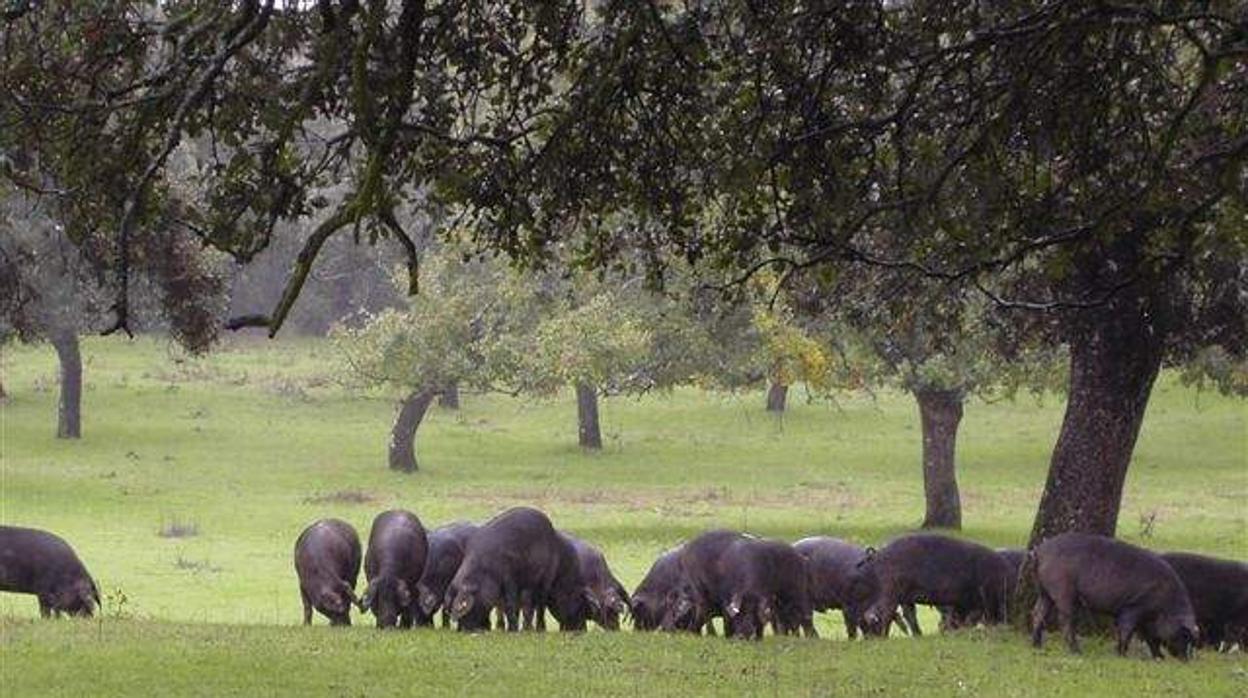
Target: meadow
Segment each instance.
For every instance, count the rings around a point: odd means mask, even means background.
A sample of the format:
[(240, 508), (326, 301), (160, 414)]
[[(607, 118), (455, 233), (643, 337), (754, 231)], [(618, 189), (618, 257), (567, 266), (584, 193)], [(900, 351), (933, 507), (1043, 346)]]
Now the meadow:
[[(436, 693), (865, 695), (1085, 695), (1090, 693), (1244, 696), (1248, 691), (1248, 659), (1205, 652), (1189, 665), (1113, 656), (1108, 642), (1091, 640), (1075, 658), (1056, 640), (1038, 653), (1011, 630), (972, 630), (937, 636), (933, 613), (920, 616), (930, 637), (846, 643), (838, 616), (819, 619), (823, 641), (769, 638), (761, 643), (619, 633), (466, 636), (438, 630), (380, 634), (362, 617), (352, 629), (304, 628), (290, 553), (299, 530), (321, 516), (345, 518), (365, 536), (373, 515), (394, 506), (411, 509), (430, 527), (457, 519), (480, 520), (517, 503), (545, 509), (557, 525), (598, 544), (625, 585), (636, 585), (658, 553), (703, 530), (723, 526), (789, 539), (820, 533), (878, 545), (922, 519), (918, 415), (911, 397), (886, 391), (807, 403), (797, 388), (783, 417), (764, 412), (762, 392), (724, 394), (685, 389), (603, 402), (604, 451), (588, 454), (577, 447), (573, 396), (547, 401), (466, 393), (460, 411), (432, 409), (417, 438), (421, 472), (405, 476), (385, 469), (385, 451), (396, 396), (345, 386), (333, 347), (321, 341), (233, 338), (207, 357), (190, 358), (163, 340), (86, 339), (83, 440), (55, 440), (55, 355), (48, 346), (5, 346), (0, 368), (10, 399), (0, 407), (0, 523), (46, 528), (70, 540), (100, 585), (105, 608), (93, 621), (41, 622), (33, 597), (0, 593), (0, 695), (271, 695), (278, 694), (379, 695), (423, 689)], [(1127, 483), (1118, 535), (1155, 549), (1185, 549), (1248, 560), (1248, 404), (1194, 390), (1164, 373), (1153, 396)], [(993, 546), (1023, 545), (1031, 525), (1064, 406), (1060, 394), (1005, 402), (968, 402), (957, 447), (965, 536)]]

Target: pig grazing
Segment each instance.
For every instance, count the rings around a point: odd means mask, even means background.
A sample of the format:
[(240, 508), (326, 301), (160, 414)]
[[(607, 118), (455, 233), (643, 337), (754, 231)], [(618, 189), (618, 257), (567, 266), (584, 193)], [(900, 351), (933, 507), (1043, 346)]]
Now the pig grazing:
[(766, 624), (771, 623), (778, 634), (796, 634), (800, 629), (809, 637), (817, 637), (812, 620), (812, 610), (808, 589), (808, 573), (805, 560), (787, 543), (744, 536), (725, 548), (718, 561), (718, 605), (724, 610), (727, 636), (760, 639)]
[(489, 613), (495, 609), (501, 609), (509, 631), (519, 630), (519, 615), (523, 610), (526, 627), (532, 627), (532, 618), (537, 617), (539, 629), (544, 627), (544, 612), (548, 607), (564, 631), (583, 631), (590, 614), (589, 591), (581, 576), (578, 558), (572, 546), (556, 532), (548, 517), (535, 509), (520, 507), (505, 511), (484, 524), (470, 539), (462, 562), (446, 591), (452, 617), (463, 632), (489, 629)]
[(392, 510), (378, 514), (372, 525), (364, 565), (368, 587), (360, 602), (361, 611), (368, 609), (376, 617), (377, 628), (411, 627), (418, 609), (416, 586), (424, 570), (428, 544), (425, 529), (416, 515), (403, 510)]
[(1117, 653), (1125, 655), (1132, 636), (1138, 631), (1156, 659), (1162, 657), (1160, 647), (1163, 642), (1171, 654), (1184, 660), (1189, 658), (1198, 636), (1195, 614), (1182, 581), (1172, 568), (1159, 555), (1115, 539), (1090, 534), (1066, 533), (1047, 539), (1035, 548), (1039, 597), (1032, 613), (1033, 642), (1036, 647), (1042, 646), (1045, 622), (1055, 608), (1071, 652), (1079, 652), (1074, 623), (1074, 609), (1081, 607), (1091, 612), (1113, 615), (1117, 630)]
[(465, 522), (456, 522), (431, 531), (428, 535), (428, 552), (423, 573), (416, 586), (418, 603), (415, 621), (417, 625), (432, 625), (435, 612), (442, 608), (442, 627), (448, 627), (450, 622), (449, 610), (443, 607), (443, 600), (447, 587), (461, 564), (468, 541), (478, 529), (477, 525)]
[(561, 537), (571, 545), (577, 556), (580, 574), (590, 593), (589, 597), (592, 617), (597, 624), (607, 630), (615, 631), (620, 629), (619, 617), (629, 611), (629, 595), (627, 591), (610, 570), (603, 554), (595, 547), (569, 534), (561, 532)]
[[(874, 593), (873, 589), (856, 589), (854, 583), (857, 569), (867, 556), (866, 549), (839, 539), (825, 536), (815, 536), (800, 540), (792, 547), (805, 558), (810, 579), (809, 590), (813, 611), (825, 612), (832, 610), (841, 610), (847, 634), (850, 639), (856, 638), (859, 630), (864, 628), (862, 616)], [(901, 617), (895, 615), (894, 622), (905, 632), (910, 632)], [(913, 617), (915, 613), (912, 604), (906, 611), (906, 616)]]
[[(863, 616), (866, 628), (872, 635), (885, 635), (899, 605), (923, 604), (944, 608), (953, 618), (965, 618), (975, 614), (989, 624), (1003, 622), (1007, 615), (1006, 579), (1008, 572), (1005, 561), (992, 550), (974, 543), (933, 534), (909, 534), (896, 538), (877, 553), (870, 553), (859, 568), (859, 582), (875, 590), (873, 598)], [(920, 634), (916, 618), (906, 617), (915, 635)]]
[(720, 573), (719, 560), (726, 549), (737, 542), (746, 538), (744, 534), (727, 530), (714, 530), (702, 534), (683, 545), (679, 552), (678, 561), (680, 571), (678, 581), (669, 594), (663, 619), (659, 625), (664, 631), (687, 630), (697, 633), (705, 626), (710, 634), (714, 632), (711, 621), (714, 616), (726, 617), (720, 600), (723, 595), (723, 581)]
[(659, 629), (667, 611), (669, 597), (681, 580), (679, 561), (680, 547), (662, 554), (655, 562), (646, 576), (634, 592), (630, 601), (630, 608), (634, 629), (641, 631), (650, 631)]
[(1227, 649), (1238, 643), (1242, 649), (1248, 650), (1248, 564), (1194, 554), (1176, 552), (1161, 555), (1183, 582), (1193, 608), (1200, 632), (1200, 645)]
[(350, 625), (349, 611), (352, 603), (358, 603), (354, 591), (360, 568), (361, 546), (357, 532), (348, 523), (335, 519), (322, 519), (308, 526), (297, 539), (294, 551), (294, 560), (304, 610), (303, 621), (305, 625), (311, 624), (313, 608), (329, 619), (331, 625)]
[(32, 594), (36, 595), (42, 617), (64, 614), (74, 616), (91, 617), (100, 603), (98, 589), (85, 567), (69, 545), (60, 537), (45, 531), (20, 527), (0, 526), (0, 591)]
[[(996, 551), (998, 555), (1006, 565), (1007, 574), (1005, 588), (1006, 599), (1012, 599), (1015, 591), (1021, 566), (1026, 554), (1025, 549), (1001, 548)], [(981, 611), (977, 609), (964, 616), (959, 615), (953, 608), (941, 607), (941, 630), (975, 625), (984, 618)]]

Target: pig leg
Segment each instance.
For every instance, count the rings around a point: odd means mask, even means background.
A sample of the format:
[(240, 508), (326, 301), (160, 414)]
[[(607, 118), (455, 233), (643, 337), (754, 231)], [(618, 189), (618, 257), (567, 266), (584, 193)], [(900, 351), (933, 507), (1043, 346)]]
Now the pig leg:
[(312, 619), (312, 604), (306, 593), (301, 589), (301, 595), (303, 607), (303, 625), (311, 625)]
[(1064, 632), (1069, 650), (1073, 653), (1079, 653), (1080, 649), (1078, 641), (1074, 619), (1074, 610), (1069, 603), (1063, 604), (1061, 599), (1055, 599), (1057, 606), (1057, 610), (1059, 623)]
[(848, 611), (842, 610), (842, 615), (848, 639), (856, 639), (857, 635), (857, 623)]
[(1053, 607), (1052, 601), (1042, 590), (1031, 613), (1032, 629), (1032, 642), (1034, 647), (1039, 648), (1043, 645), (1043, 635), (1047, 618)]
[(1164, 659), (1161, 649), (1160, 639), (1150, 634), (1145, 637), (1145, 641), (1148, 646), (1152, 658), (1157, 660)]
[(534, 602), (535, 628), (538, 632), (546, 632), (545, 605), (544, 601)]
[(40, 614), (42, 618), (48, 618), (52, 617), (52, 607), (48, 604), (41, 598), (39, 601)]
[(1126, 656), (1131, 638), (1135, 631), (1138, 619), (1138, 615), (1134, 610), (1128, 609), (1119, 613), (1116, 619), (1117, 640), (1116, 649), (1117, 654), (1121, 656)]
[(913, 635), (917, 637), (923, 635), (917, 620), (916, 606), (912, 603), (907, 603), (902, 605), (902, 613)]
[(805, 614), (801, 625), (804, 637), (811, 638), (818, 638), (819, 636), (817, 631), (813, 623), (813, 614)]

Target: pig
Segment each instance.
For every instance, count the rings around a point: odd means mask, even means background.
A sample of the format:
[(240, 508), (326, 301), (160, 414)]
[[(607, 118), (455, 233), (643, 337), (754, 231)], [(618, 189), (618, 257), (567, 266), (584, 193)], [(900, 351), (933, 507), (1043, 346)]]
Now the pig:
[(67, 614), (71, 616), (91, 617), (100, 604), (99, 592), (93, 579), (68, 543), (58, 536), (43, 530), (0, 525), (0, 591), (32, 594), (37, 597), (41, 616), (45, 618)]
[(437, 610), (442, 609), (442, 627), (448, 627), (450, 623), (449, 610), (442, 605), (446, 589), (461, 564), (468, 541), (479, 528), (477, 525), (465, 522), (456, 522), (428, 532), (428, 552), (423, 573), (416, 585), (418, 602), (414, 620), (417, 625), (432, 625)]
[(1160, 658), (1163, 643), (1172, 655), (1183, 660), (1189, 659), (1198, 637), (1196, 617), (1184, 585), (1173, 569), (1158, 554), (1108, 537), (1079, 533), (1064, 533), (1043, 541), (1034, 550), (1039, 595), (1032, 613), (1034, 646), (1042, 647), (1045, 624), (1054, 608), (1071, 652), (1079, 652), (1073, 613), (1079, 606), (1093, 613), (1111, 614), (1115, 619), (1118, 655), (1125, 655), (1133, 635), (1138, 632), (1146, 642), (1153, 657)]
[(719, 582), (717, 601), (726, 619), (726, 635), (733, 637), (761, 639), (765, 625), (770, 623), (778, 634), (795, 634), (800, 630), (808, 637), (817, 637), (812, 618), (812, 610), (808, 587), (808, 573), (805, 560), (792, 546), (780, 541), (744, 537), (725, 547), (717, 562)]
[(630, 612), (634, 629), (640, 631), (650, 631), (659, 629), (667, 609), (668, 596), (680, 581), (679, 555), (681, 550), (679, 547), (663, 553), (655, 562), (645, 577), (635, 590), (630, 601)]
[(352, 526), (338, 519), (321, 519), (308, 526), (297, 539), (294, 550), (294, 564), (298, 579), (303, 606), (303, 625), (310, 625), (314, 608), (336, 626), (350, 626), (350, 605), (359, 603), (354, 591), (360, 569), (361, 547), (358, 535)]
[(729, 546), (747, 537), (739, 532), (719, 529), (704, 533), (683, 545), (678, 556), (679, 575), (676, 583), (669, 592), (663, 619), (659, 624), (664, 631), (685, 630), (697, 633), (705, 627), (713, 634), (712, 618), (716, 616), (727, 618), (719, 601), (724, 595), (721, 589), (723, 582), (719, 573), (718, 560)]
[[(862, 616), (873, 593), (871, 589), (864, 589), (859, 593), (854, 593), (855, 571), (867, 555), (867, 549), (839, 539), (825, 536), (816, 536), (803, 539), (794, 544), (794, 549), (806, 559), (810, 579), (809, 590), (813, 611), (841, 610), (847, 635), (851, 639), (855, 639), (864, 627)], [(902, 631), (908, 634), (910, 630), (901, 616), (894, 613), (894, 621)], [(915, 609), (911, 606), (905, 610), (907, 617), (915, 617)]]
[(364, 565), (368, 586), (359, 603), (361, 612), (372, 611), (378, 628), (411, 628), (418, 608), (416, 586), (423, 572), (428, 548), (427, 535), (419, 518), (411, 512), (400, 510), (390, 510), (377, 515), (372, 524)]
[[(1011, 548), (1000, 548), (995, 551), (1005, 564), (1007, 572), (1005, 591), (1007, 600), (1013, 598), (1022, 564), (1027, 550)], [(941, 607), (941, 626), (942, 630), (975, 625), (983, 619), (983, 614), (978, 608), (963, 616), (958, 614), (954, 609), (947, 607)]]
[(948, 614), (963, 618), (977, 612), (987, 624), (1003, 623), (1007, 617), (1006, 579), (1008, 572), (1005, 561), (990, 548), (970, 542), (934, 534), (916, 533), (897, 537), (877, 553), (870, 551), (859, 566), (856, 583), (875, 590), (863, 618), (868, 634), (885, 635), (900, 603), (915, 636), (922, 633), (913, 614), (913, 604), (924, 604), (944, 608)]
[(1172, 552), (1161, 555), (1182, 581), (1194, 610), (1200, 632), (1199, 644), (1217, 649), (1228, 649), (1238, 643), (1243, 650), (1248, 640), (1248, 564), (1190, 553)]
[(483, 525), (470, 539), (462, 562), (447, 589), (446, 596), (452, 616), (461, 631), (489, 630), (489, 614), (494, 608), (502, 611), (508, 631), (519, 630), (519, 614), (524, 611), (526, 628), (534, 627), (530, 619), (536, 617), (538, 630), (544, 628), (544, 610), (550, 610), (564, 631), (583, 631), (591, 612), (590, 592), (580, 572), (579, 560), (571, 544), (559, 536), (548, 517), (540, 511), (526, 507), (518, 507), (503, 512)]
[(562, 531), (560, 536), (571, 545), (577, 556), (581, 576), (590, 591), (590, 602), (593, 620), (602, 628), (612, 631), (620, 630), (620, 616), (626, 614), (630, 608), (628, 592), (611, 571), (601, 551), (586, 542)]

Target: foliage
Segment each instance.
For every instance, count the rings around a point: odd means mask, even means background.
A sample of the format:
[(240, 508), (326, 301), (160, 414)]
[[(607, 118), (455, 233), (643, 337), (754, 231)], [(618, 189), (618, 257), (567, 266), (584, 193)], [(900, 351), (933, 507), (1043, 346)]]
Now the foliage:
[(330, 334), (349, 366), (351, 375), (367, 384), (388, 384), (406, 390), (439, 389), (456, 383), (486, 389), (508, 383), (523, 357), (514, 343), (518, 337), (531, 337), (539, 301), (535, 288), (509, 269), (493, 260), (461, 260), (450, 250), (427, 259), (422, 293), (409, 299), (406, 309), (388, 309), (370, 317), (359, 328), (340, 326)]

